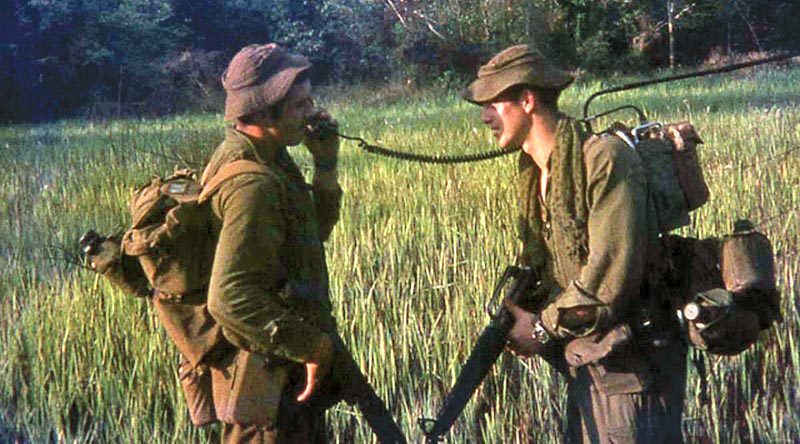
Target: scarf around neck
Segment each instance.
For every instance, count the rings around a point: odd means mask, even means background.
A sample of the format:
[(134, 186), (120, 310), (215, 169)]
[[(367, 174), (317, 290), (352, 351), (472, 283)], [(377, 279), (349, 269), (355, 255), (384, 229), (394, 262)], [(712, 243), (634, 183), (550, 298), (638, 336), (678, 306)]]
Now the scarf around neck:
[[(583, 144), (587, 137), (579, 121), (560, 114), (556, 131), (556, 144), (550, 156), (550, 181), (547, 192), (547, 212), (549, 221), (553, 230), (559, 229), (567, 233), (571, 241), (566, 254), (575, 265), (584, 263), (588, 255), (588, 234), (586, 230), (589, 210), (586, 200), (587, 183), (583, 152)], [(519, 234), (524, 246), (519, 259), (520, 263), (531, 267), (543, 277), (548, 255), (544, 237), (545, 224), (543, 220), (543, 210), (539, 197), (539, 180), (542, 172), (529, 155), (522, 151), (519, 161), (519, 199), (521, 203), (520, 226)]]

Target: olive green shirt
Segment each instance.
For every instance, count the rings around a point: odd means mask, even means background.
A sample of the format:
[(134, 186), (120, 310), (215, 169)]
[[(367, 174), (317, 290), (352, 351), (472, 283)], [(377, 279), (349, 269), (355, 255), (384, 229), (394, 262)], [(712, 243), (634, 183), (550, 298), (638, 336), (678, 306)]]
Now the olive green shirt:
[(264, 355), (274, 355), (298, 362), (307, 361), (318, 345), (322, 332), (334, 328), (328, 291), (328, 279), (323, 244), (338, 219), (342, 192), (336, 180), (336, 171), (315, 172), (313, 185), (308, 185), (285, 147), (272, 147), (259, 143), (230, 127), (222, 144), (217, 147), (206, 169), (205, 177), (211, 178), (224, 164), (241, 159), (256, 161), (266, 165), (272, 174), (243, 174), (226, 181), (209, 200), (213, 214), (212, 231), (218, 239), (208, 292), (208, 311), (222, 327), (226, 338), (238, 347)]
[[(585, 227), (577, 227), (588, 231), (588, 253), (585, 261), (578, 261), (575, 254), (568, 254), (579, 248), (571, 221), (559, 220), (547, 207), (547, 197), (541, 202), (541, 214), (530, 213), (529, 217), (542, 217), (543, 235), (547, 250), (544, 280), (559, 291), (553, 301), (544, 307), (541, 313), (542, 324), (555, 337), (566, 338), (588, 335), (598, 330), (603, 331), (625, 319), (632, 302), (638, 299), (650, 240), (657, 238), (657, 228), (648, 199), (646, 179), (642, 165), (635, 152), (616, 137), (608, 136), (592, 139), (584, 144), (584, 159), (587, 181), (585, 198), (590, 212)], [(561, 316), (564, 311), (581, 307), (596, 309), (597, 317), (593, 323), (582, 325), (565, 325)], [(539, 199), (540, 170), (535, 164), (526, 199)]]

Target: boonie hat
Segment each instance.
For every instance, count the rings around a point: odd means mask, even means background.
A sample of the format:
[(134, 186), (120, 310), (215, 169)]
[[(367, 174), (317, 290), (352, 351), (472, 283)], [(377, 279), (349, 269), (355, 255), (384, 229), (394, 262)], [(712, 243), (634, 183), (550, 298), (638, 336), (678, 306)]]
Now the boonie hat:
[(534, 87), (562, 90), (574, 81), (574, 77), (565, 71), (559, 69), (548, 63), (540, 52), (528, 45), (518, 45), (507, 48), (496, 55), (479, 69), (477, 79), (461, 92), (465, 100), (478, 104), (488, 102), (494, 99), (509, 88), (518, 85), (528, 85)]
[(277, 103), (284, 97), (299, 74), (309, 68), (311, 64), (307, 58), (290, 52), (274, 43), (264, 45), (254, 44), (244, 47), (233, 57), (221, 78), (222, 84), (226, 92), (225, 113), (224, 120), (231, 120), (263, 110)]

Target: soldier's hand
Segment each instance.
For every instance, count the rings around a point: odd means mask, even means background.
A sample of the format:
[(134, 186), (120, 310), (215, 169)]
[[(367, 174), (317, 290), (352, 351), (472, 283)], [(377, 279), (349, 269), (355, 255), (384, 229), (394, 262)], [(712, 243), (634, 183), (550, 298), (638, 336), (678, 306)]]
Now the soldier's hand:
[(506, 298), (503, 303), (507, 309), (511, 312), (515, 319), (514, 325), (509, 333), (508, 338), (507, 348), (516, 355), (524, 357), (529, 357), (541, 353), (544, 349), (544, 343), (536, 338), (534, 325), (540, 320), (538, 315), (525, 310), (513, 303), (510, 299)]
[(339, 139), (336, 133), (338, 130), (338, 124), (325, 109), (315, 109), (306, 119), (305, 134), (304, 143), (314, 159), (315, 165), (332, 168), (338, 159)]
[(297, 402), (304, 402), (310, 399), (318, 385), (319, 381), (329, 372), (334, 353), (334, 348), (332, 340), (327, 334), (323, 334), (320, 340), (316, 350), (310, 360), (304, 363), (306, 371), (306, 385), (304, 389), (297, 397)]
[(564, 354), (567, 362), (570, 366), (576, 368), (588, 364), (597, 362), (614, 352), (618, 348), (625, 345), (629, 342), (632, 335), (630, 328), (625, 323), (616, 327), (604, 335), (594, 334), (574, 339), (566, 345)]

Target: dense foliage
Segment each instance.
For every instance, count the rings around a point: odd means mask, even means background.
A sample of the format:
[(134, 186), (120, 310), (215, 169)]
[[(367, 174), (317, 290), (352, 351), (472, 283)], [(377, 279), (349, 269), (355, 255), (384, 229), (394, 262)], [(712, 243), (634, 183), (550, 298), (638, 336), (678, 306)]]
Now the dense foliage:
[(511, 43), (533, 42), (567, 66), (589, 70), (628, 70), (667, 65), (671, 39), (676, 63), (692, 64), (738, 52), (789, 49), (800, 42), (800, 4), (795, 0), (535, 0), (529, 1), (497, 0), (0, 0), (0, 121), (48, 120), (80, 111), (87, 116), (166, 113), (178, 110), (216, 107), (220, 97), (218, 77), (230, 55), (246, 43), (279, 41), (311, 57), (316, 64), (315, 80), (320, 82), (453, 80), (472, 71), (495, 50)]

